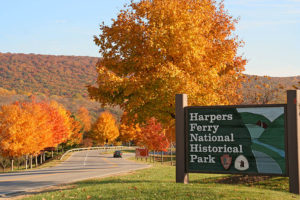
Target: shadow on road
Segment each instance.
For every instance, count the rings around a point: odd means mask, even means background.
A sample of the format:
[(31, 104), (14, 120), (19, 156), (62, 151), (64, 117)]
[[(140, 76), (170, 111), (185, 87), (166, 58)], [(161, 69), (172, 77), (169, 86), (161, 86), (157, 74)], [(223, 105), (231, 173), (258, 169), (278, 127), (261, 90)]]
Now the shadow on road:
[[(6, 198), (4, 199), (18, 197), (18, 199), (24, 196), (28, 196), (37, 194), (41, 194), (49, 192), (62, 191), (72, 189), (76, 187), (76, 185), (72, 184), (70, 185), (64, 185), (54, 186), (50, 186), (47, 188), (38, 189), (31, 191), (20, 191), (8, 193), (0, 193), (0, 199)], [(29, 182), (31, 181), (24, 181), (24, 184), (33, 184)], [(51, 184), (52, 182), (49, 181), (47, 184)], [(43, 181), (42, 183), (44, 183)], [(43, 186), (42, 184), (41, 186)]]

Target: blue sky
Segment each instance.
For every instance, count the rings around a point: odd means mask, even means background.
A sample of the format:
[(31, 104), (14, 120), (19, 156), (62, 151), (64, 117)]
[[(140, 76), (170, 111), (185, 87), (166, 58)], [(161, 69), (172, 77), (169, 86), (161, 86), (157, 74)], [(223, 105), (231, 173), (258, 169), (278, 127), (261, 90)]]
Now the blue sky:
[[(98, 28), (100, 23), (110, 24), (112, 18), (116, 18), (118, 11), (123, 8), (123, 5), (131, 0), (53, 0), (49, 1), (35, 0), (0, 0), (0, 52), (48, 54), (57, 55), (75, 55), (100, 57), (97, 46), (93, 43), (93, 35), (97, 35), (100, 33)], [(236, 34), (245, 42), (245, 46), (239, 51), (248, 61), (245, 73), (258, 75), (281, 76), (293, 76), (300, 75), (300, 0), (225, 0), (225, 7), (232, 16), (240, 18), (237, 28)]]

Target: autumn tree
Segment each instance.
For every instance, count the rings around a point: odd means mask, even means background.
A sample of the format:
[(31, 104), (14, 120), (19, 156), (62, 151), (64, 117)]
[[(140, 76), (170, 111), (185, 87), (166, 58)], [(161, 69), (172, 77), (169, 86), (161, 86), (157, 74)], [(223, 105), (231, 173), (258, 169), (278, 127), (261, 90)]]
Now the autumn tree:
[(5, 157), (10, 158), (12, 162), (12, 171), (13, 169), (13, 159), (18, 158), (24, 155), (34, 155), (36, 156), (41, 153), (39, 152), (49, 145), (52, 137), (51, 127), (49, 125), (50, 119), (44, 109), (40, 105), (33, 102), (29, 102), (20, 104), (19, 103), (3, 106), (1, 107), (0, 112), (0, 154)]
[(83, 130), (84, 132), (88, 132), (91, 128), (91, 118), (89, 114), (89, 111), (84, 107), (80, 107), (77, 113), (79, 120), (80, 121), (82, 122), (83, 126)]
[(39, 103), (43, 106), (43, 109), (47, 111), (49, 118), (50, 116), (50, 121), (49, 123), (51, 126), (52, 135), (51, 142), (48, 147), (57, 147), (59, 144), (67, 142), (67, 140), (71, 137), (72, 133), (72, 122), (70, 118), (70, 115), (66, 109), (55, 101), (51, 101), (50, 103), (43, 102)]
[[(31, 124), (32, 125), (31, 130), (32, 131), (30, 136), (33, 137), (31, 142), (32, 143), (25, 147), (26, 148), (31, 149), (31, 153), (32, 155), (36, 155), (40, 154), (40, 151), (49, 146), (50, 143), (52, 139), (53, 135), (51, 124), (51, 119), (48, 114), (46, 110), (39, 104), (34, 101), (32, 102), (26, 102), (21, 104), (22, 106), (22, 111), (28, 113), (29, 115), (26, 122)], [(24, 130), (26, 128), (24, 127), (20, 127)], [(21, 134), (22, 130), (19, 134)]]
[(112, 143), (119, 135), (119, 131), (118, 126), (117, 126), (115, 117), (110, 113), (110, 112), (106, 111), (100, 114), (100, 115), (94, 124), (93, 123), (91, 134), (88, 136), (92, 139), (97, 143), (102, 145), (106, 143)]
[(165, 132), (163, 128), (161, 123), (160, 123), (153, 117), (148, 120), (147, 121), (147, 122), (142, 128), (141, 134), (137, 137), (139, 137), (138, 143), (140, 146), (144, 146), (148, 148), (149, 150), (162, 151), (167, 151), (167, 149), (169, 146), (169, 142), (165, 134)]
[(30, 145), (34, 140), (34, 137), (37, 136), (33, 126), (33, 121), (31, 120), (32, 116), (31, 114), (23, 111), (19, 105), (14, 104), (12, 105), (6, 105), (1, 107), (0, 114), (0, 151), (2, 156), (10, 158), (17, 157), (27, 154), (33, 153), (31, 149), (35, 147), (34, 144)]
[[(71, 114), (56, 102), (36, 102), (35, 98), (32, 98), (32, 101), (23, 102), (21, 103), (17, 102), (13, 104), (1, 106), (0, 109), (0, 156), (1, 156), (11, 159), (12, 163), (12, 170), (13, 168), (13, 160), (15, 159), (19, 160), (21, 156), (26, 155), (26, 169), (27, 167), (27, 159), (30, 154), (30, 163), (32, 163), (32, 156), (35, 156), (36, 164), (37, 166), (37, 156), (46, 148), (51, 147), (55, 147), (60, 144), (68, 142), (69, 145), (79, 144), (82, 140), (82, 127), (79, 121), (71, 117)], [(42, 155), (41, 157), (41, 163), (42, 161)]]
[(75, 115), (71, 115), (69, 119), (70, 127), (71, 134), (70, 135), (66, 143), (67, 146), (72, 146), (81, 144), (83, 140), (83, 132), (84, 128), (81, 123), (81, 122)]
[(132, 141), (136, 140), (136, 139), (140, 133), (141, 135), (141, 129), (139, 123), (134, 123), (129, 121), (128, 118), (127, 113), (123, 113), (121, 120), (120, 131), (120, 139), (121, 141), (130, 143)]
[(119, 13), (117, 19), (113, 19), (112, 25), (108, 26), (104, 24), (100, 25), (101, 34), (93, 38), (103, 58), (96, 64), (98, 75), (97, 86), (89, 86), (88, 90), (90, 97), (102, 103), (102, 106), (109, 105), (118, 105), (132, 117), (138, 113), (138, 120), (142, 121), (153, 116), (162, 122), (169, 122), (175, 115), (175, 94), (184, 93), (189, 94), (189, 104), (205, 105), (228, 104), (233, 104), (237, 102), (240, 96), (236, 92), (243, 77), (244, 66), (246, 62), (243, 58), (237, 55), (237, 50), (243, 44), (233, 33), (237, 20), (233, 19), (225, 10), (222, 2), (218, 4), (212, 0), (142, 0), (138, 2), (132, 2)]
[(170, 144), (174, 144), (176, 141), (175, 125), (175, 120), (171, 120), (171, 121), (165, 129), (165, 135), (170, 143)]
[(136, 124), (132, 123), (128, 124), (122, 123), (120, 126), (120, 140), (124, 142), (128, 142), (135, 141), (138, 135), (141, 134), (141, 129), (139, 124)]

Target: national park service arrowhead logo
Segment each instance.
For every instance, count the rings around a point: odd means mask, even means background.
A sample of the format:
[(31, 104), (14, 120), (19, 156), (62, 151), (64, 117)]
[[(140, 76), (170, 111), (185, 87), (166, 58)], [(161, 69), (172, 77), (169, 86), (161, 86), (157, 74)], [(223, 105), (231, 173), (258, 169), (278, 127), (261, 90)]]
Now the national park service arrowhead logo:
[(236, 159), (234, 165), (237, 170), (242, 171), (247, 170), (249, 167), (249, 163), (246, 157), (242, 155), (239, 155)]
[(229, 169), (230, 166), (232, 161), (232, 156), (231, 158), (228, 154), (224, 154), (224, 155), (220, 157), (222, 166), (223, 166), (225, 170)]

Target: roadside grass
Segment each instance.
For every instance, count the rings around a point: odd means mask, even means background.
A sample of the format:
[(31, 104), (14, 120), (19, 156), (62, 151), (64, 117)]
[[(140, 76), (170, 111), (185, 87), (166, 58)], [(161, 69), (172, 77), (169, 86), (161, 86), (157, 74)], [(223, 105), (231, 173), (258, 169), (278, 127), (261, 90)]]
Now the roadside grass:
[(31, 170), (28, 164), (28, 168), (26, 169), (24, 165), (20, 166), (16, 166), (12, 172), (10, 168), (6, 168), (5, 172), (4, 170), (0, 171), (0, 174), (5, 173), (12, 173), (26, 171), (34, 170), (39, 169), (50, 167), (53, 167), (63, 162), (69, 158), (72, 154), (72, 152), (70, 152), (61, 160), (59, 159), (62, 154), (59, 154), (52, 158), (48, 160), (47, 160), (41, 164), (40, 163), (38, 159), (38, 164), (39, 165), (35, 166), (35, 161), (33, 162), (33, 166)]
[(77, 199), (83, 200), (110, 199), (160, 199), (166, 200), (170, 199), (175, 200), (197, 199), (214, 200), (222, 199), (227, 200), (245, 199), (249, 200), (255, 199), (259, 200), (262, 199), (269, 200), (267, 199), (285, 200), (296, 199), (300, 200), (300, 196), (288, 193), (288, 178), (282, 177), (253, 177), (230, 175), (202, 174), (190, 174), (190, 184), (183, 184), (175, 183), (175, 167), (171, 166), (154, 163), (153, 167), (133, 172), (129, 174), (98, 179), (92, 179), (74, 183), (69, 187), (49, 192), (45, 191), (37, 195), (23, 198), (26, 200), (37, 200), (68, 199), (72, 200)]
[(74, 152), (71, 152), (67, 154), (62, 158), (64, 159), (60, 160), (59, 158), (52, 159), (47, 162), (47, 161), (41, 165), (40, 165), (35, 168), (32, 169), (39, 169), (48, 167), (52, 167), (56, 166), (61, 163), (67, 160), (73, 153)]

